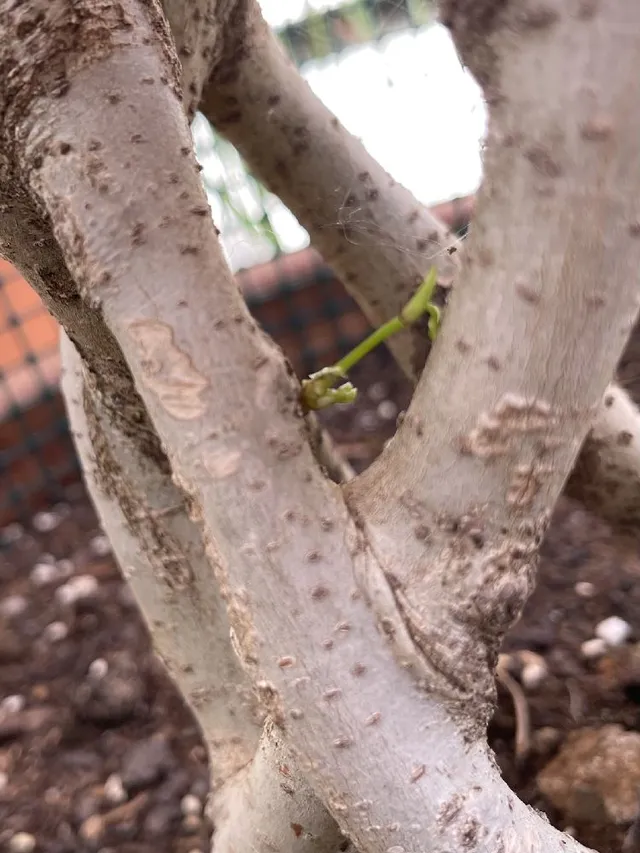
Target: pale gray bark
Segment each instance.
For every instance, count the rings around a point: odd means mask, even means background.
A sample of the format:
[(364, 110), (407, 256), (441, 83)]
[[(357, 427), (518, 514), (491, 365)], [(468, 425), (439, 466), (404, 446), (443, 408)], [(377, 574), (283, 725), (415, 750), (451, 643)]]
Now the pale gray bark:
[(383, 456), (348, 489), (350, 507), (366, 521), (367, 534), (382, 563), (392, 567), (396, 596), (418, 642), (437, 672), (459, 674), (447, 687), (451, 700), (476, 707), (478, 717), (486, 719), (493, 690), (491, 666), (499, 637), (517, 616), (533, 584), (533, 559), (556, 501), (593, 419), (601, 412), (625, 414), (620, 395), (616, 406), (599, 405), (635, 321), (640, 301), (637, 274), (640, 257), (635, 180), (640, 173), (640, 104), (629, 86), (640, 60), (640, 9), (617, 0), (588, 16), (572, 16), (561, 3), (547, 3), (545, 16), (529, 18), (528, 3), (510, 3), (480, 30), (473, 4), (449, 3), (451, 22), (465, 59), (484, 83), (492, 103), (484, 182), (462, 269), (463, 287), (452, 292), (441, 334), (401, 429)]
[(233, 10), (234, 3), (229, 4), (221, 0), (162, 0), (163, 11), (170, 24), (176, 52), (181, 64), (181, 82), (184, 107), (189, 120), (193, 119), (200, 103), (203, 86), (208, 78), (211, 69), (219, 59), (223, 42), (220, 34), (231, 24), (228, 13)]
[(637, 537), (640, 526), (640, 412), (627, 393), (619, 386), (611, 385), (604, 396), (602, 405), (598, 409), (593, 425), (566, 486), (566, 494), (579, 500), (593, 512), (610, 523), (615, 530)]
[(229, 792), (223, 821), (218, 820), (220, 827), (214, 838), (213, 851), (239, 851), (250, 850), (256, 853), (272, 853), (277, 850), (292, 853), (337, 853), (348, 848), (348, 842), (341, 834), (335, 821), (323, 807), (319, 808), (319, 801), (298, 769), (296, 759), (287, 745), (281, 731), (269, 720), (255, 758), (245, 774), (240, 777), (236, 789)]
[[(458, 267), (455, 255), (448, 252), (460, 244), (427, 208), (417, 202), (409, 191), (389, 176), (362, 145), (315, 96), (264, 21), (255, 0), (236, 0), (237, 14), (233, 20), (242, 19), (244, 49), (236, 52), (233, 68), (214, 69), (203, 91), (200, 110), (238, 149), (254, 172), (293, 212), (310, 234), (313, 243), (363, 308), (374, 327), (395, 316), (423, 278), (430, 264), (437, 264), (440, 284), (448, 288)], [(415, 374), (423, 366), (427, 348), (424, 334), (410, 331), (394, 337), (389, 345), (406, 372)], [(222, 39), (238, 39), (234, 30), (221, 31)]]
[[(214, 72), (204, 89), (200, 109), (239, 149), (256, 175), (285, 202), (311, 235), (311, 240), (340, 277), (374, 327), (389, 319), (406, 303), (432, 263), (439, 267), (439, 282), (448, 290), (457, 277), (464, 247), (408, 190), (392, 180), (368, 153), (361, 142), (348, 133), (302, 79), (263, 20), (255, 2), (236, 3), (243, 22), (246, 50), (238, 52), (233, 74), (219, 75)], [(616, 529), (630, 530), (640, 503), (640, 442), (634, 441), (624, 449), (625, 465), (610, 464), (620, 453), (620, 433), (636, 433), (637, 412), (627, 404), (612, 410), (603, 403), (597, 411), (597, 437), (589, 436), (566, 489), (594, 513), (605, 509), (606, 518)], [(407, 376), (416, 383), (420, 376), (430, 347), (424, 327), (393, 337), (388, 345)], [(223, 41), (232, 35), (223, 25), (219, 34)], [(616, 400), (623, 392), (614, 384), (611, 391)], [(165, 3), (173, 27), (174, 15)], [(497, 318), (496, 322), (508, 323), (508, 318)]]
[(62, 387), (74, 441), (82, 465), (85, 481), (105, 531), (109, 534), (119, 564), (137, 599), (153, 639), (154, 649), (195, 715), (207, 745), (211, 771), (211, 795), (207, 809), (214, 826), (214, 843), (217, 853), (241, 848), (266, 853), (285, 844), (292, 853), (336, 853), (342, 840), (336, 824), (303, 780), (273, 727), (269, 724), (258, 745), (264, 714), (231, 646), (228, 616), (203, 549), (201, 532), (188, 516), (185, 498), (168, 476), (139, 451), (134, 442), (118, 430), (70, 340), (61, 333)]
[[(0, 149), (0, 208), (2, 212), (0, 251), (22, 271), (66, 329), (85, 358), (85, 373), (95, 401), (99, 401), (102, 423), (101, 448), (124, 455), (124, 470), (135, 471), (139, 481), (114, 480), (115, 470), (110, 470), (111, 485), (119, 487), (116, 504), (98, 492), (97, 503), (108, 510), (102, 517), (117, 552), (124, 548), (131, 558), (121, 560), (121, 565), (139, 567), (132, 589), (139, 594), (159, 652), (196, 713), (210, 748), (213, 789), (225, 782), (211, 802), (217, 831), (226, 832), (225, 817), (246, 800), (240, 769), (251, 759), (251, 741), (257, 743), (259, 729), (247, 727), (246, 714), (253, 718), (251, 693), (248, 682), (235, 684), (234, 659), (225, 652), (219, 631), (220, 601), (211, 577), (205, 578), (200, 533), (186, 515), (183, 497), (170, 480), (170, 466), (135, 388), (120, 349), (102, 320), (95, 302), (83, 303), (51, 230), (51, 224), (22, 185), (10, 157), (11, 143)], [(305, 831), (296, 842), (296, 851), (336, 850), (336, 828), (317, 799), (313, 816), (311, 791), (299, 780), (297, 802), (287, 797), (277, 817), (270, 815), (270, 832), (284, 835), (302, 816), (317, 827), (329, 825), (322, 847), (314, 835)], [(307, 420), (316, 457), (333, 478), (346, 481), (352, 473), (312, 418)], [(180, 594), (166, 601), (168, 585), (179, 585), (181, 573), (192, 574), (194, 564), (207, 594), (186, 604)], [(18, 10), (13, 22), (0, 7), (0, 27), (18, 26), (23, 34), (41, 34), (29, 24), (43, 11), (36, 3)], [(52, 4), (46, 4), (54, 58), (69, 19)], [(96, 18), (86, 17), (89, 32), (98, 21), (117, 28), (129, 23), (127, 16), (112, 18), (112, 3), (90, 4)], [(262, 849), (264, 834), (260, 809), (253, 808), (253, 819), (243, 822), (244, 837), (256, 851)], [(187, 72), (183, 67), (186, 108), (193, 93), (188, 82), (196, 83), (208, 66), (195, 55)], [(269, 774), (263, 765), (259, 776), (266, 795), (273, 787), (272, 802), (282, 795), (281, 778), (276, 767)], [(51, 90), (53, 95), (67, 88), (64, 66), (59, 57), (49, 63), (55, 72)], [(99, 139), (90, 141), (88, 167), (96, 178), (101, 171)], [(152, 569), (162, 563), (165, 569), (157, 574), (159, 589), (151, 586)], [(202, 628), (203, 607), (213, 622), (195, 636), (193, 628)], [(113, 106), (121, 94), (111, 91), (99, 93)], [(8, 39), (3, 47), (13, 55), (11, 62), (21, 63)], [(203, 33), (197, 19), (189, 31), (197, 38)], [(129, 141), (144, 145), (148, 140), (141, 133)], [(59, 153), (70, 154), (74, 146), (64, 143)], [(123, 528), (122, 508), (131, 511)], [(150, 77), (143, 79), (145, 87), (154, 84)], [(178, 638), (169, 636), (179, 624)], [(256, 715), (265, 715), (252, 701)], [(143, 557), (148, 547), (151, 563)], [(208, 637), (209, 645), (202, 645), (202, 637)], [(205, 8), (199, 1), (193, 7)]]
[[(204, 531), (208, 561), (179, 594), (186, 599), (214, 573), (226, 602), (236, 650), (257, 692), (303, 772), (346, 834), (366, 853), (413, 851), (580, 851), (519, 801), (500, 779), (483, 739), (496, 645), (527, 594), (539, 539), (638, 311), (634, 273), (640, 259), (634, 205), (638, 194), (640, 109), (628, 96), (640, 51), (640, 10), (613, 0), (592, 19), (574, 21), (559, 1), (534, 16), (525, 0), (491, 4), (447, 3), (458, 41), (479, 67), (494, 102), (486, 181), (461, 285), (455, 293), (430, 366), (399, 435), (371, 472), (342, 489), (328, 480), (317, 463), (297, 401), (299, 390), (277, 349), (255, 328), (222, 257), (193, 158), (173, 60), (154, 6), (123, 0), (112, 20), (110, 4), (85, 1), (72, 46), (60, 36), (71, 23), (66, 3), (33, 0), (26, 8), (45, 16), (24, 40), (24, 7), (0, 6), (11, 70), (4, 105), (5, 171), (54, 234), (83, 301), (98, 308), (123, 354), (171, 463), (172, 473)], [(52, 90), (50, 71), (63, 43), (66, 86)], [(573, 80), (592, 82), (583, 100), (572, 88)], [(559, 229), (549, 224), (556, 205), (564, 212)], [(489, 320), (510, 318), (493, 336)]]
[(105, 530), (109, 533), (117, 560), (138, 601), (144, 602), (143, 615), (153, 637), (154, 649), (192, 709), (207, 742), (212, 768), (212, 786), (214, 791), (249, 763), (257, 747), (263, 720), (249, 683), (232, 650), (228, 617), (205, 556), (200, 530), (189, 520), (185, 498), (166, 474), (151, 463), (128, 437), (122, 435), (110, 418), (88, 372), (83, 376), (80, 358), (63, 331), (61, 340), (62, 384), (70, 425), (88, 489)]

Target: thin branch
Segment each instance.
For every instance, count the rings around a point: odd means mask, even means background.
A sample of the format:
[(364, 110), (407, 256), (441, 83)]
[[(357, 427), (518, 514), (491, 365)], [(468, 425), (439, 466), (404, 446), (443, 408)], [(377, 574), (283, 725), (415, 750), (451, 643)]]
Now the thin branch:
[[(287, 56), (263, 19), (255, 0), (237, 0), (238, 17), (242, 17), (242, 49), (236, 51), (233, 67), (215, 68), (204, 90), (200, 109), (216, 128), (235, 144), (255, 175), (290, 208), (311, 236), (312, 242), (364, 308), (373, 326), (378, 326), (398, 313), (433, 263), (439, 268), (439, 284), (449, 287), (457, 268), (456, 258), (448, 253), (459, 244), (425, 206), (418, 204), (409, 191), (391, 178), (353, 135), (349, 133), (313, 93)], [(390, 346), (406, 372), (415, 373), (414, 363), (424, 364), (427, 348), (423, 335), (408, 331), (390, 342)], [(226, 39), (237, 38), (236, 30), (227, 32)]]
[(523, 759), (530, 753), (531, 743), (531, 726), (528, 702), (525, 694), (521, 686), (509, 672), (510, 656), (501, 654), (498, 659), (498, 663), (495, 671), (497, 680), (509, 693), (513, 701), (515, 717), (515, 755), (517, 762)]

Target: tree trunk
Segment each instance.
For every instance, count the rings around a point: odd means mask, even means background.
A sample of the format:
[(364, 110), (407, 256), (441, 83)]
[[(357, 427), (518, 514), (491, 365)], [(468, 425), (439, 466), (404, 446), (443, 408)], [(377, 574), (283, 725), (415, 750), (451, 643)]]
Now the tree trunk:
[[(640, 10), (621, 0), (602, 6), (461, 1), (442, 4), (458, 45), (490, 97), (491, 119), (485, 182), (461, 275), (429, 365), (398, 435), (370, 471), (340, 488), (321, 469), (298, 401), (299, 389), (278, 350), (258, 331), (224, 262), (194, 160), (170, 42), (155, 4), (37, 0), (18, 6), (0, 4), (3, 39), (1, 194), (11, 208), (2, 228), (3, 251), (31, 267), (77, 336), (86, 368), (82, 409), (68, 392), (83, 451), (95, 495), (118, 538), (122, 561), (136, 565), (144, 607), (176, 620), (184, 641), (171, 655), (176, 664), (197, 659), (186, 620), (202, 606), (217, 607), (217, 580), (241, 664), (272, 724), (227, 815), (243, 815), (252, 791), (260, 798), (250, 828), (221, 816), (226, 850), (251, 847), (262, 825), (268, 828), (256, 849), (285, 841), (286, 802), (276, 787), (276, 761), (288, 754), (344, 832), (363, 853), (448, 850), (579, 851), (581, 846), (554, 830), (504, 786), (486, 745), (485, 726), (491, 707), (496, 649), (529, 593), (539, 543), (639, 310), (635, 274), (640, 258), (637, 222), (640, 113), (632, 88), (640, 56)], [(108, 396), (94, 391), (91, 370), (100, 369), (97, 340), (115, 343), (104, 372), (107, 385), (120, 353), (143, 403), (137, 430), (130, 410), (117, 431), (107, 425)], [(297, 775), (301, 790), (294, 809), (312, 811), (291, 835), (326, 848), (333, 827)], [(255, 742), (250, 703), (238, 702), (239, 722), (210, 694), (205, 726), (242, 727), (248, 745)], [(44, 236), (52, 278), (36, 262), (17, 227), (19, 216)], [(132, 500), (143, 504), (143, 524), (138, 526), (122, 476), (130, 458), (136, 479), (147, 478)], [(160, 527), (194, 558), (165, 563), (167, 541), (155, 550)], [(182, 510), (169, 512), (182, 492), (204, 539), (206, 560)], [(207, 628), (227, 656), (222, 619)], [(242, 683), (232, 659), (223, 657), (229, 686)], [(236, 756), (224, 772), (232, 785), (242, 772)], [(170, 581), (175, 600), (153, 601)], [(155, 465), (143, 469), (144, 454), (157, 454)], [(152, 439), (143, 440), (147, 413)], [(145, 546), (134, 564), (135, 541)]]
[(73, 436), (87, 487), (104, 528), (114, 545), (116, 558), (141, 607), (159, 657), (192, 710), (207, 744), (210, 763), (211, 797), (207, 808), (215, 829), (215, 853), (240, 848), (264, 853), (285, 847), (295, 853), (335, 853), (343, 840), (335, 822), (311, 791), (271, 725), (266, 728), (257, 752), (258, 739), (265, 716), (231, 646), (228, 616), (214, 578), (210, 578), (200, 530), (189, 518), (185, 497), (172, 482), (169, 476), (144, 456), (134, 442), (118, 430), (70, 340), (61, 333), (62, 387)]

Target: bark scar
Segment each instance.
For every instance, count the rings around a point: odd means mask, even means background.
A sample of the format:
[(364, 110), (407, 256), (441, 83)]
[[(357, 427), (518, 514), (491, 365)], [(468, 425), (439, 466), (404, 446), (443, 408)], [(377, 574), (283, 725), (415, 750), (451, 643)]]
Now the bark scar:
[(209, 381), (194, 366), (188, 354), (182, 351), (175, 342), (173, 329), (164, 322), (152, 320), (139, 320), (129, 324), (129, 333), (139, 349), (143, 379), (148, 388), (154, 392), (167, 412), (178, 420), (193, 420), (204, 415), (207, 407), (201, 396), (209, 386)]

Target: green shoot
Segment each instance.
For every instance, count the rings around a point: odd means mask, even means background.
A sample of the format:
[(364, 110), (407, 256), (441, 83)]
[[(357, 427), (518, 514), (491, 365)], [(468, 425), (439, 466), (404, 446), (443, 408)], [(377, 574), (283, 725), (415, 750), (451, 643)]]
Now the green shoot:
[(440, 309), (431, 302), (437, 279), (437, 269), (432, 267), (415, 294), (398, 315), (381, 326), (348, 353), (333, 366), (323, 368), (302, 381), (301, 401), (306, 410), (315, 410), (324, 408), (337, 403), (350, 403), (356, 399), (357, 390), (349, 381), (335, 387), (337, 383), (346, 378), (347, 372), (378, 345), (397, 332), (415, 323), (425, 314), (429, 314), (428, 329), (429, 338), (433, 341), (436, 337), (440, 322)]

